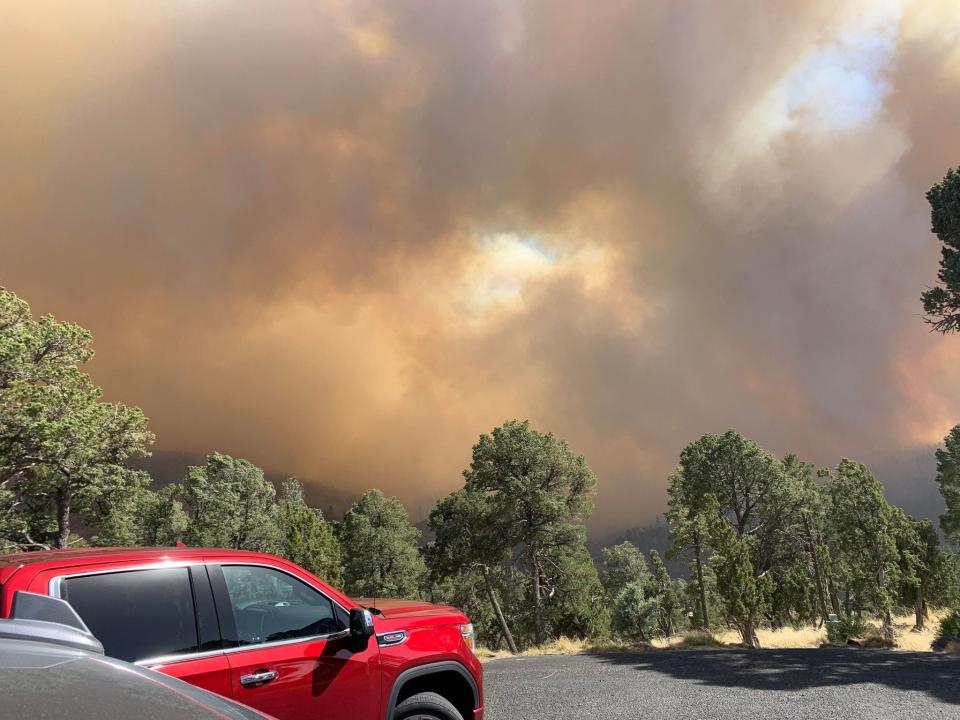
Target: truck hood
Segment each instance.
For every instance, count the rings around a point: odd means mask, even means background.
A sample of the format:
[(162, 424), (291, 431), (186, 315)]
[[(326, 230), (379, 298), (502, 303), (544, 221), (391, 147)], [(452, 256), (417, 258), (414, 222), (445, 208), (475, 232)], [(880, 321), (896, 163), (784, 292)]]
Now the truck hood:
[(357, 598), (356, 602), (366, 608), (378, 610), (386, 619), (396, 619), (418, 617), (431, 617), (446, 616), (453, 622), (466, 622), (466, 619), (458, 620), (462, 616), (462, 612), (451, 606), (437, 605), (415, 600), (371, 598)]

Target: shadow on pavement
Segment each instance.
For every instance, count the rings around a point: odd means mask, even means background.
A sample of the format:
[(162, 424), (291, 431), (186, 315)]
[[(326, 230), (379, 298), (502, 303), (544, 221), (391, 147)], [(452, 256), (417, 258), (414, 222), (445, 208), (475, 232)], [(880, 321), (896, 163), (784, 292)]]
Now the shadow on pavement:
[(635, 654), (613, 654), (597, 653), (593, 656), (602, 662), (618, 665), (632, 665), (638, 670), (651, 671), (707, 685), (768, 690), (789, 691), (872, 683), (900, 690), (924, 692), (944, 702), (960, 704), (960, 656), (845, 648), (785, 650), (751, 650), (729, 649), (702, 651), (693, 650), (657, 651)]

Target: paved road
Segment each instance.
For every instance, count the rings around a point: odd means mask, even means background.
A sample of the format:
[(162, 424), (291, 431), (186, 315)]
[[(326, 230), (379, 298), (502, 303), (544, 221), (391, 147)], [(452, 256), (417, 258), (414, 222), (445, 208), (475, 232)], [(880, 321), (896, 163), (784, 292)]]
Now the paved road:
[(960, 718), (960, 657), (841, 648), (812, 650), (699, 650), (600, 655), (531, 657), (491, 661), (485, 664), (486, 720), (623, 720), (797, 720), (907, 720), (931, 718)]

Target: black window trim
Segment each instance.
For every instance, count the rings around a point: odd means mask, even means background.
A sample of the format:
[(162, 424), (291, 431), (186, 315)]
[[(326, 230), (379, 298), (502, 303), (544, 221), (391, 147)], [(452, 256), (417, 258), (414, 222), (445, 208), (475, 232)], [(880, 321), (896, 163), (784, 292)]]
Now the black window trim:
[[(265, 563), (239, 561), (207, 562), (218, 616), (225, 625), (224, 616), (230, 618), (227, 622), (232, 623), (233, 613), (221, 568), (225, 566), (262, 567), (282, 573), (307, 586), (329, 601), (334, 608), (338, 607), (349, 616), (349, 611), (340, 603), (306, 580), (276, 565)], [(234, 653), (321, 640), (335, 640), (348, 637), (351, 631), (347, 628), (333, 633), (320, 634), (253, 644), (225, 647), (223, 653)]]
[[(198, 648), (197, 653), (221, 651), (224, 647), (224, 639), (220, 619), (218, 615), (210, 577), (206, 564), (196, 564), (188, 568), (194, 607), (194, 614), (197, 630)], [(206, 617), (205, 619), (212, 622), (211, 630), (213, 630), (211, 642), (216, 645), (206, 650), (202, 649), (205, 643), (201, 631), (201, 613), (212, 613), (212, 617)], [(200, 602), (199, 597), (201, 593), (205, 594), (210, 606), (204, 607), (204, 603)]]

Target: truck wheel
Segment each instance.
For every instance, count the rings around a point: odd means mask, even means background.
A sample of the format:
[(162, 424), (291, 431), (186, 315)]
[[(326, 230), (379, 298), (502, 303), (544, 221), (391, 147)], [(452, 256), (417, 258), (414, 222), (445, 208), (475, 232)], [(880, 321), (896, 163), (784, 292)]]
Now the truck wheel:
[(394, 712), (393, 720), (464, 720), (457, 709), (445, 698), (435, 693), (429, 692), (423, 692), (411, 696), (400, 703)]

